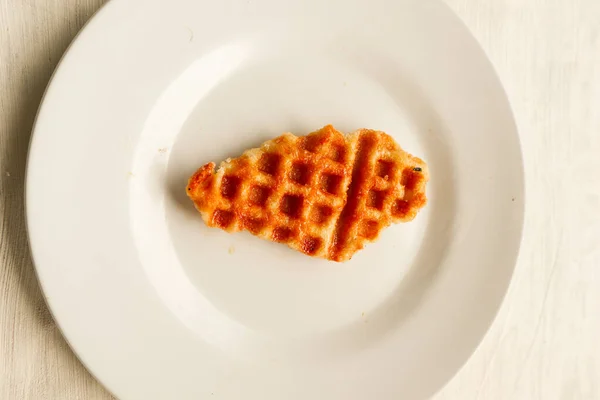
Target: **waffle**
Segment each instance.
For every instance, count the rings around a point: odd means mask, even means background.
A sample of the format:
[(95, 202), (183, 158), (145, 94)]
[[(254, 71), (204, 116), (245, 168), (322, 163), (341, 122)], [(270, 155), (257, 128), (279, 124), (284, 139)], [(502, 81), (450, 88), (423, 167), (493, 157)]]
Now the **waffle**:
[(378, 131), (362, 129), (346, 136), (329, 125), (304, 137), (298, 137), (288, 133), (264, 143), (258, 148), (248, 150), (236, 159), (227, 159), (215, 172), (215, 163), (211, 162), (201, 167), (188, 181), (187, 192), (207, 225), (231, 232), (246, 230), (259, 237), (287, 245), (308, 255), (340, 262), (348, 260), (367, 243), (376, 240), (382, 230), (393, 222), (411, 221), (426, 203), (425, 188), (429, 176), (425, 162), (403, 151), (388, 134)]

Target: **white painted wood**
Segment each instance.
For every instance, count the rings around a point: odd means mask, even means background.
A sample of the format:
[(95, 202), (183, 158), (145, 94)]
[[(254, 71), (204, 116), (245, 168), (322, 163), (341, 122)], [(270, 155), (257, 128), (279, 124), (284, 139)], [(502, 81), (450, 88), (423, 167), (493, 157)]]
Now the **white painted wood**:
[[(528, 208), (522, 252), (509, 293), (498, 317), (479, 348), (455, 378), (437, 395), (435, 399), (600, 400), (600, 193), (600, 3), (596, 0), (557, 1), (553, 0), (447, 0), (480, 41), (495, 65), (510, 97), (521, 133), (527, 173)], [(50, 74), (70, 41), (103, 0), (0, 0), (0, 214), (0, 399), (111, 399), (110, 395), (93, 379), (68, 348), (45, 306), (28, 253), (23, 210), (23, 183), (26, 152), (34, 116)]]

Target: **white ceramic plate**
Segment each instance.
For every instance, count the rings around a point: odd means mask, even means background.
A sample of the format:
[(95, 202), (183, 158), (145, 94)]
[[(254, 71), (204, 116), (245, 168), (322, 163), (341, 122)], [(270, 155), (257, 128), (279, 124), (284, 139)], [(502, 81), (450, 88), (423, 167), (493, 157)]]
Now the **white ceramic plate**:
[[(519, 245), (523, 215), (523, 172), (518, 137), (506, 97), (488, 59), (459, 20), (440, 1), (277, 0), (113, 0), (92, 20), (67, 53), (53, 79), (40, 110), (31, 147), (27, 186), (27, 211), (33, 256), (47, 301), (69, 343), (96, 377), (121, 399), (212, 399), (301, 400), (416, 399), (431, 395), (456, 372), (477, 345), (495, 315), (510, 280)], [(388, 228), (380, 239), (343, 265), (314, 259), (244, 233), (231, 235), (205, 226), (184, 193), (187, 177), (200, 165), (237, 154), (285, 131), (304, 134), (331, 122), (346, 133), (365, 126), (390, 132), (405, 149), (430, 163), (429, 205), (413, 222)]]

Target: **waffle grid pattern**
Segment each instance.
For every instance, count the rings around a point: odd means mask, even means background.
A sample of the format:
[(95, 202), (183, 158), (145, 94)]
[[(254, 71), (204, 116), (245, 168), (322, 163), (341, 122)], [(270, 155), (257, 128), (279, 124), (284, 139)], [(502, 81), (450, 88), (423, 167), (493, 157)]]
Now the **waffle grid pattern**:
[(263, 238), (284, 243), (311, 256), (318, 256), (337, 261), (347, 260), (367, 242), (375, 240), (382, 229), (394, 222), (412, 219), (420, 207), (424, 206), (425, 163), (403, 152), (388, 135), (376, 131), (362, 130), (346, 137), (330, 125), (303, 138), (285, 134), (245, 153), (239, 158), (223, 163), (216, 173), (207, 174), (207, 170), (214, 170), (214, 164), (203, 167), (190, 180), (188, 191), (207, 224), (232, 232), (246, 230)]

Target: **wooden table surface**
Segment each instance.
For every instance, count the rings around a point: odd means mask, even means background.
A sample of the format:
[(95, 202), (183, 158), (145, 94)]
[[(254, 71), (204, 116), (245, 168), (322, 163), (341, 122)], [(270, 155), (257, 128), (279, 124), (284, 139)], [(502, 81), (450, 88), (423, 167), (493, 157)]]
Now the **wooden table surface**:
[[(525, 155), (527, 190), (527, 211), (523, 246), (513, 281), (499, 315), (477, 351), (457, 375), (435, 398), (467, 400), (474, 399), (600, 400), (600, 0), (447, 0), (476, 36), (492, 60), (505, 86), (514, 109)], [(104, 0), (0, 0), (0, 214), (0, 399), (111, 399), (110, 394), (84, 369), (63, 339), (43, 301), (28, 250), (23, 203), (24, 174), (28, 143), (35, 114), (52, 71), (75, 34), (102, 4)]]

